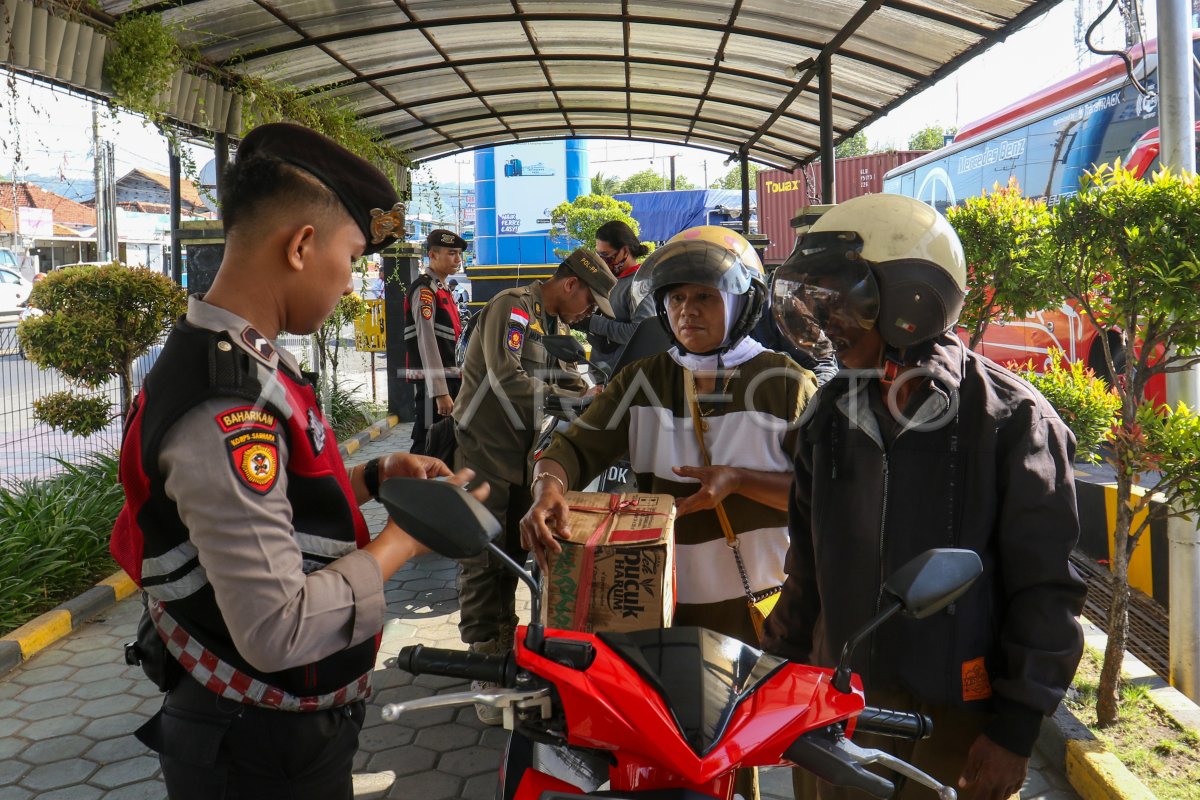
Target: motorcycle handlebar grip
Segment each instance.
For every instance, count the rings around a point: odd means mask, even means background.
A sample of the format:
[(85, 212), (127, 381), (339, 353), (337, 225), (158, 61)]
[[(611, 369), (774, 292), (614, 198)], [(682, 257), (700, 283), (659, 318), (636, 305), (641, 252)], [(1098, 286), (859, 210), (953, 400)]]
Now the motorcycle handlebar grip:
[(932, 735), (933, 723), (929, 717), (920, 713), (897, 711), (866, 706), (857, 718), (855, 732), (860, 732), (914, 740), (927, 739)]
[(426, 647), (420, 644), (402, 647), (397, 657), (397, 667), (414, 675), (429, 674), (483, 681), (506, 686), (512, 683), (512, 654), (489, 655), (465, 651)]

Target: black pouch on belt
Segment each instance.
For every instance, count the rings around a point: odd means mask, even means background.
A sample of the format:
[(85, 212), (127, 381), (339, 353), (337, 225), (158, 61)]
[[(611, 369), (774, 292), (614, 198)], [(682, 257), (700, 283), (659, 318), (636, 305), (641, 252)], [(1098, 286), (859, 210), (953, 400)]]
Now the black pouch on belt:
[(143, 612), (138, 624), (136, 640), (124, 645), (126, 663), (132, 665), (140, 665), (144, 673), (152, 680), (161, 692), (169, 691), (177, 685), (183, 674), (183, 669), (176, 659), (167, 651), (166, 646), (156, 628), (146, 606), (146, 594), (142, 593)]

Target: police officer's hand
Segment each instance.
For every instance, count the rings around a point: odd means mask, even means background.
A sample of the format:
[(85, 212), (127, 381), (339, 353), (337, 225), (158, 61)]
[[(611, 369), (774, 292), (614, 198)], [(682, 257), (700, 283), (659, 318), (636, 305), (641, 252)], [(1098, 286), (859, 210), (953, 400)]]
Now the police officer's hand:
[(535, 502), (519, 523), (521, 548), (532, 552), (537, 562), (544, 572), (548, 569), (547, 552), (559, 553), (562, 549), (556, 539), (569, 537), (568, 519), (569, 508), (561, 488), (555, 480), (540, 480), (535, 483)]
[[(373, 556), (379, 565), (382, 578), (386, 581), (391, 575), (413, 557), (429, 552), (430, 549), (415, 539), (389, 517), (381, 533), (362, 548)], [(464, 469), (448, 477), (447, 481), (456, 485), (465, 487), (475, 476), (474, 470)], [(484, 502), (490, 492), (490, 486), (483, 482), (468, 491), (477, 499)]]
[(1010, 751), (993, 741), (984, 734), (980, 734), (970, 748), (962, 774), (958, 781), (958, 788), (967, 792), (966, 796), (974, 800), (1006, 800), (1018, 793), (1026, 778), (1028, 759)]
[(699, 491), (676, 502), (676, 511), (680, 516), (702, 510), (712, 509), (727, 496), (737, 491), (740, 485), (741, 473), (737, 468), (720, 465), (706, 467), (698, 466), (687, 466), (673, 467), (674, 473), (680, 477), (698, 479), (700, 483)]
[(449, 394), (435, 396), (437, 414), (443, 417), (450, 416), (453, 410), (454, 403)]
[(450, 477), (452, 473), (445, 463), (439, 459), (429, 456), (398, 452), (389, 455), (380, 461), (379, 470), (381, 482), (390, 478), (404, 477), (411, 478), (427, 478)]

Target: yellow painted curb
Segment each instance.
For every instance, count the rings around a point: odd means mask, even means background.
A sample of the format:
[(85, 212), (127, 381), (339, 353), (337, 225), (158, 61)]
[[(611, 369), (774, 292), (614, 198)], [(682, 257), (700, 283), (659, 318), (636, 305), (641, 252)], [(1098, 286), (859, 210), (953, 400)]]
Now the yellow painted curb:
[(346, 455), (351, 455), (359, 449), (361, 445), (357, 439), (353, 439), (346, 442), (343, 446), (346, 452)]
[(1080, 795), (1083, 800), (1156, 800), (1155, 796), (1098, 740), (1067, 740), (1065, 764), (1066, 774), (1072, 786)]
[(72, 631), (72, 616), (68, 610), (54, 609), (43, 614), (10, 633), (3, 638), (17, 641), (21, 649), (23, 660), (34, 654)]
[(114, 591), (116, 601), (120, 601), (132, 595), (138, 591), (138, 587), (128, 575), (122, 570), (99, 582), (97, 585), (101, 585), (110, 586)]

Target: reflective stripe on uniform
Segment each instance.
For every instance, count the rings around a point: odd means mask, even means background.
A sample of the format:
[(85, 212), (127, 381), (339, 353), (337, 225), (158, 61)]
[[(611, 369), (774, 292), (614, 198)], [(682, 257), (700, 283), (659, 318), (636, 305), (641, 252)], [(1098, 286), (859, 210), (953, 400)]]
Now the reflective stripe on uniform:
[(163, 583), (153, 584), (146, 581), (143, 574), (143, 588), (153, 598), (166, 602), (181, 600), (193, 594), (209, 584), (205, 569), (197, 562), (195, 567), (178, 579)]
[(298, 531), (294, 531), (293, 536), (298, 546), (303, 553), (321, 557), (336, 559), (349, 554), (357, 549), (356, 542), (332, 539)]
[(142, 580), (168, 575), (183, 567), (198, 556), (197, 550), (189, 539), (159, 556), (142, 558)]

